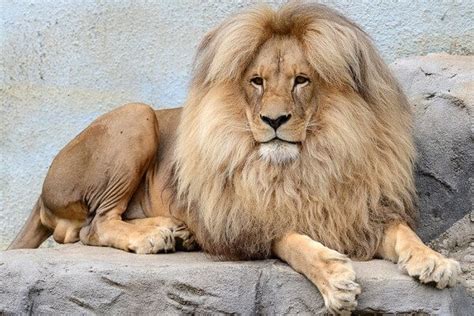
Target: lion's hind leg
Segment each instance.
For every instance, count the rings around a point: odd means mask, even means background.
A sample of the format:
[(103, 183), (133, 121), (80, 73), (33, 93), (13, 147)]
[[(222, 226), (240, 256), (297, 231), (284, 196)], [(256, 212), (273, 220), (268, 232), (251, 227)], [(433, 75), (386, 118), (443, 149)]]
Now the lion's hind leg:
[(43, 202), (43, 198), (41, 195), (37, 203), (40, 209), (40, 218), (42, 225), (48, 228), (52, 232), (54, 240), (59, 243), (74, 243), (79, 241), (79, 234), (81, 229), (86, 221), (87, 215), (87, 210), (83, 204), (78, 202), (69, 204), (61, 208), (52, 210)]
[(384, 239), (378, 253), (383, 258), (398, 263), (399, 267), (413, 277), (426, 284), (433, 284), (438, 288), (442, 289), (448, 286), (454, 286), (457, 282), (458, 275), (460, 274), (460, 266), (457, 261), (447, 258), (423, 244), (419, 237), (405, 224), (396, 223), (386, 229)]
[(189, 251), (196, 250), (198, 247), (193, 234), (192, 234), (184, 223), (174, 218), (170, 217), (160, 216), (155, 217), (144, 218), (129, 220), (125, 222), (136, 225), (142, 227), (160, 227), (169, 230), (174, 239), (175, 245), (175, 249), (178, 250)]
[(175, 246), (174, 237), (168, 229), (160, 227), (138, 226), (122, 221), (122, 216), (146, 171), (154, 166), (159, 143), (159, 127), (155, 112), (148, 106), (141, 104), (129, 104), (105, 114), (97, 119), (60, 151), (52, 163), (44, 183), (41, 197), (46, 211), (41, 214), (41, 222), (53, 232), (56, 240), (63, 243), (76, 241), (78, 237), (85, 245), (108, 246), (138, 253), (152, 253), (173, 251)]

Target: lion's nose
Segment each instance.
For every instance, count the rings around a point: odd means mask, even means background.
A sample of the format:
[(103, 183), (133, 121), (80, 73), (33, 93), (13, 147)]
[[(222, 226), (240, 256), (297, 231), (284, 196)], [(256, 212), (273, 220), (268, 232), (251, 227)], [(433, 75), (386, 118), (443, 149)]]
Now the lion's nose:
[(288, 121), (291, 117), (291, 114), (287, 114), (289, 115), (282, 115), (274, 119), (266, 116), (260, 115), (261, 120), (270, 126), (275, 130), (276, 130), (282, 125)]

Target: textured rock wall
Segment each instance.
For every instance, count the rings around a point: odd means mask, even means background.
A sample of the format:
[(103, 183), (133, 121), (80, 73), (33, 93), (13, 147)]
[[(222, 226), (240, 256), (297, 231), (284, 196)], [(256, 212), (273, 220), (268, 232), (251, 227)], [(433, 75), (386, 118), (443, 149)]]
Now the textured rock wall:
[(413, 108), (415, 119), (414, 135), (418, 153), (416, 168), (416, 183), (419, 196), (420, 217), (418, 230), (424, 241), (433, 239), (465, 215), (471, 212), (474, 201), (474, 136), (473, 132), (474, 114), (474, 56), (453, 56), (445, 54), (432, 54), (424, 57), (413, 57), (395, 61), (391, 66), (403, 87)]
[[(0, 5), (0, 221), (0, 249), (4, 248), (25, 220), (41, 188), (42, 180), (53, 157), (67, 142), (97, 116), (125, 102), (138, 101), (149, 103), (157, 107), (178, 105), (184, 100), (194, 48), (204, 32), (234, 11), (255, 1), (99, 1), (81, 1), (3, 1)], [(371, 34), (386, 60), (390, 62), (396, 58), (436, 51), (444, 51), (460, 54), (473, 53), (472, 6), (469, 1), (438, 1), (434, 2), (416, 1), (328, 1), (329, 5), (340, 9), (359, 23)], [(444, 227), (448, 226), (443, 219), (436, 222)], [(425, 236), (436, 236), (436, 231)], [(441, 187), (439, 195), (445, 194)]]

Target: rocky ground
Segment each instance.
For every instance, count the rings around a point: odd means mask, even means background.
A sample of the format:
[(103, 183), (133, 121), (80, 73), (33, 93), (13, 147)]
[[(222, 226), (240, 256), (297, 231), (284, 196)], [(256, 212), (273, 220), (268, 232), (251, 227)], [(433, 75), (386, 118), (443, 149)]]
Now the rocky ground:
[[(460, 279), (461, 284), (466, 288), (470, 296), (474, 297), (474, 211), (457, 222), (448, 230), (439, 237), (428, 243), (429, 246), (444, 255), (457, 260), (461, 264), (462, 272)], [(59, 245), (50, 238), (43, 244), (41, 248), (57, 248)]]
[(430, 246), (441, 253), (457, 260), (461, 263), (462, 272), (461, 281), (467, 289), (469, 294), (474, 298), (474, 211), (455, 224), (438, 238), (434, 240), (430, 243)]
[[(107, 314), (164, 314), (168, 315), (197, 314), (226, 314), (233, 313), (247, 315), (258, 314), (281, 315), (292, 314), (325, 315), (324, 301), (316, 288), (306, 278), (278, 260), (246, 261), (241, 262), (215, 261), (200, 252), (152, 255), (137, 255), (110, 248), (93, 247), (76, 244), (51, 249), (0, 251), (0, 314), (79, 314), (84, 315)], [(357, 314), (389, 313), (394, 314), (409, 314), (466, 315), (474, 308), (473, 301), (462, 287), (440, 290), (420, 283), (400, 272), (396, 265), (384, 260), (374, 260), (367, 262), (354, 262), (358, 282), (363, 288), (358, 300)]]

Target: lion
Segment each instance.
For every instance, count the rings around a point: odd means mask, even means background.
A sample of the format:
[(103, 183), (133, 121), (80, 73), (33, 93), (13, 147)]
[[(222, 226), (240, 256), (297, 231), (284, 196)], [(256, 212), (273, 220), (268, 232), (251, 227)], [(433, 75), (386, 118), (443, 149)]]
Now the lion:
[(455, 285), (460, 268), (456, 261), (447, 258), (425, 246), (413, 230), (416, 214), (416, 196), (413, 174), (415, 151), (412, 136), (412, 117), (407, 99), (366, 33), (353, 22), (330, 8), (318, 4), (290, 3), (276, 10), (266, 6), (259, 6), (232, 16), (207, 34), (198, 47), (189, 93), (183, 108), (155, 110), (144, 104), (128, 104), (100, 117), (62, 149), (51, 164), (37, 202), (26, 224), (9, 248), (36, 248), (52, 234), (58, 243), (72, 243), (80, 240), (84, 245), (107, 246), (141, 254), (200, 248), (215, 257), (250, 260), (277, 257), (307, 277), (321, 292), (326, 306), (331, 313), (346, 313), (355, 309), (360, 288), (350, 261), (383, 258), (396, 263), (407, 273), (423, 283), (434, 283), (439, 289)]

